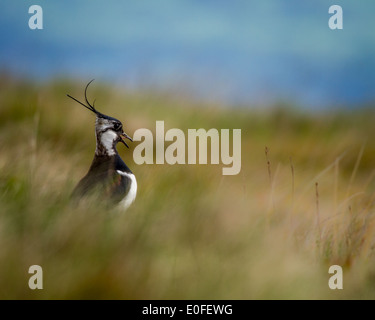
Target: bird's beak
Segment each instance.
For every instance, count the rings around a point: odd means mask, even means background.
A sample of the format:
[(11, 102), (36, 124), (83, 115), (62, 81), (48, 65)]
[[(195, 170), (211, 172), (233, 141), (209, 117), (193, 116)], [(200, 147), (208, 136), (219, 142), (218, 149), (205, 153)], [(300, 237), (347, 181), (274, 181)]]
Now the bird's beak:
[(129, 148), (128, 144), (124, 141), (123, 137), (128, 139), (133, 142), (132, 138), (124, 132), (123, 131), (120, 135), (120, 141), (128, 148)]

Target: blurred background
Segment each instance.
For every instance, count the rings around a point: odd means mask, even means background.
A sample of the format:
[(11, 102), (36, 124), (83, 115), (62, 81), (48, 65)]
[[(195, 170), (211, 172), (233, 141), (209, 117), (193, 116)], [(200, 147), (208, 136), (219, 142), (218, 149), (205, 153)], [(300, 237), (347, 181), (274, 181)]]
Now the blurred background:
[[(294, 0), (282, 2), (276, 0), (258, 1), (174, 1), (170, 0), (137, 2), (109, 0), (105, 4), (96, 0), (71, 1), (42, 1), (38, 3), (43, 8), (44, 30), (36, 31), (28, 29), (29, 7), (34, 1), (12, 1), (4, 0), (1, 5), (0, 36), (1, 40), (0, 67), (5, 70), (40, 81), (47, 81), (57, 76), (79, 78), (85, 80), (95, 78), (132, 89), (148, 88), (164, 92), (183, 92), (195, 98), (223, 103), (267, 106), (283, 101), (292, 102), (304, 108), (318, 108), (344, 105), (354, 107), (374, 100), (375, 69), (374, 4), (371, 0), (356, 1), (343, 0), (330, 3), (325, 0), (318, 0), (311, 3)], [(328, 8), (334, 4), (341, 5), (344, 11), (344, 30), (330, 30), (328, 26)]]
[[(95, 1), (20, 1), (2, 0), (0, 7), (0, 299), (371, 299), (375, 298), (375, 129), (374, 92), (375, 76), (375, 3), (371, 1), (262, 1)], [(72, 206), (70, 195), (75, 185), (88, 170), (95, 148), (93, 114), (66, 97), (67, 93), (83, 101), (85, 85), (94, 78), (87, 95), (101, 112), (120, 119), (131, 136), (139, 128), (148, 128), (155, 134), (155, 121), (164, 120), (166, 129), (242, 129), (242, 170), (237, 176), (222, 176), (222, 165), (136, 165), (132, 156), (136, 141), (128, 149), (118, 146), (119, 154), (136, 175), (138, 183), (137, 199), (126, 213), (110, 210), (95, 202)], [(330, 290), (328, 269), (333, 263), (344, 267), (344, 290)], [(334, 4), (343, 6), (344, 30), (330, 30), (328, 8)], [(44, 290), (30, 290), (28, 270), (31, 265), (43, 266)], [(43, 8), (43, 30), (30, 30), (28, 9), (35, 3)]]

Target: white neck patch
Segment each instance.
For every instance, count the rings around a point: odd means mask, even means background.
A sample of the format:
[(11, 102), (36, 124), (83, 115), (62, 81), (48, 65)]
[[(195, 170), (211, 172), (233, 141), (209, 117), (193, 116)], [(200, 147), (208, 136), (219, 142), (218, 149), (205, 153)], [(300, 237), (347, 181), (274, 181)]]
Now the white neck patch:
[(118, 137), (117, 135), (114, 131), (110, 130), (107, 130), (100, 135), (100, 141), (106, 150), (108, 155), (111, 156), (116, 154), (116, 152), (114, 148), (114, 141), (119, 138)]

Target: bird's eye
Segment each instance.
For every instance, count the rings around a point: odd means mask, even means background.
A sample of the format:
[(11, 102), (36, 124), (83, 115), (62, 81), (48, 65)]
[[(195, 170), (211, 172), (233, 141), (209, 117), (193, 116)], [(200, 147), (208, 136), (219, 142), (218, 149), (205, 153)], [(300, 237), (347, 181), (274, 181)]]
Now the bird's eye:
[(122, 126), (122, 124), (117, 122), (114, 124), (114, 129), (117, 131), (121, 130)]

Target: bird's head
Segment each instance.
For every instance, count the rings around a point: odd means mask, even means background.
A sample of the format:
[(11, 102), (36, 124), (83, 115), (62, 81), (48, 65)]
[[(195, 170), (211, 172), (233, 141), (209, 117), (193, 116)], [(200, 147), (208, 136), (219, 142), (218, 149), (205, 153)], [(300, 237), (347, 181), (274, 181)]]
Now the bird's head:
[(118, 119), (105, 115), (98, 111), (95, 107), (95, 103), (91, 105), (87, 97), (87, 89), (90, 84), (93, 80), (91, 80), (87, 85), (85, 89), (85, 100), (87, 105), (81, 102), (68, 94), (67, 96), (74, 100), (83, 106), (91, 111), (96, 114), (96, 121), (95, 126), (97, 141), (97, 153), (103, 153), (110, 154), (115, 152), (116, 143), (120, 142), (124, 144), (128, 148), (129, 148), (128, 144), (125, 142), (124, 138), (128, 139), (132, 141), (131, 137), (124, 132), (123, 128), (123, 124)]

